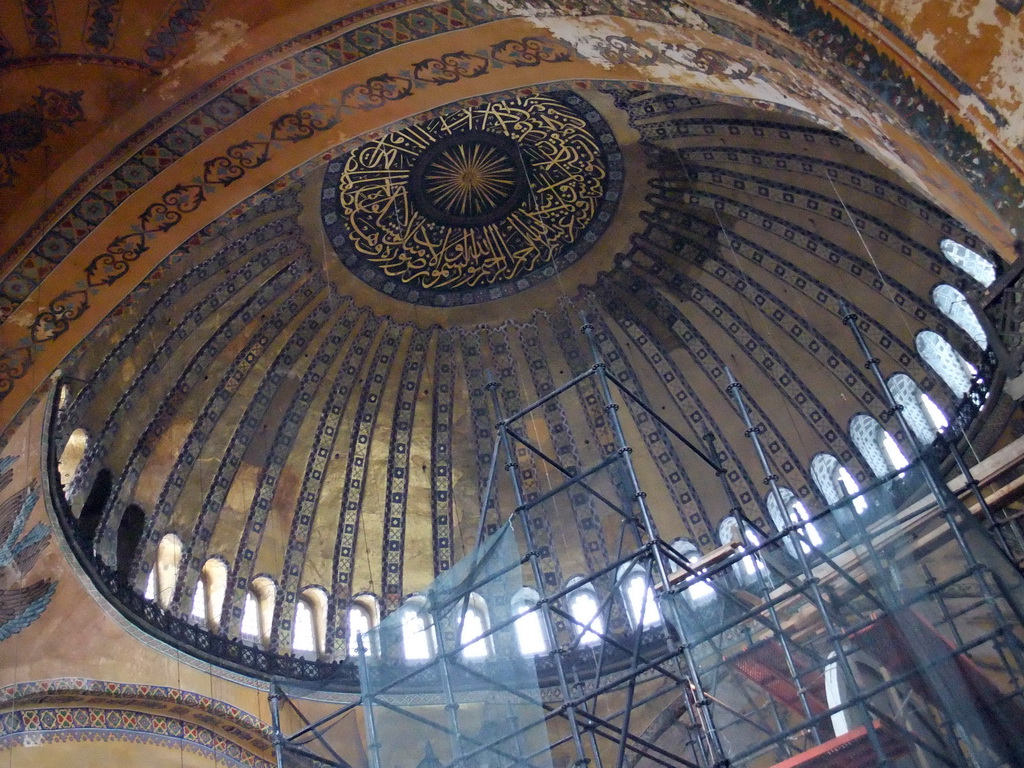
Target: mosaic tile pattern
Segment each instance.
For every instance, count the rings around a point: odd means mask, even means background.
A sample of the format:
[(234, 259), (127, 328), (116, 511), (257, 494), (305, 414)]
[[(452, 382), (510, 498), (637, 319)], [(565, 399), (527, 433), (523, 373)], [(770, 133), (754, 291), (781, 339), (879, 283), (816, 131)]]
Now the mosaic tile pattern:
[(390, 612), (396, 609), (404, 596), (402, 582), (405, 542), (405, 517), (408, 499), (408, 485), (414, 418), (428, 346), (432, 333), (431, 329), (419, 329), (414, 331), (405, 356), (391, 423), (389, 455), (387, 471), (381, 594), (385, 609)]
[[(278, 485), (306, 414), (317, 392), (351, 333), (355, 314), (350, 300), (343, 300), (341, 308), (325, 307), (325, 313), (341, 314), (321, 342), (292, 396), (270, 444), (270, 449), (263, 466), (258, 487), (253, 497), (237, 552), (230, 558), (229, 581), (231, 588), (226, 596), (223, 610), (225, 619), (233, 615), (233, 606), (242, 607)], [(283, 354), (275, 363), (280, 374), (297, 369), (295, 362), (302, 348), (296, 348), (287, 358)], [(248, 418), (257, 418), (255, 414), (247, 414)], [(227, 620), (223, 625), (230, 626)]]
[(0, 750), (48, 743), (121, 742), (153, 745), (197, 755), (238, 768), (272, 768), (272, 764), (257, 754), (202, 726), (173, 717), (123, 709), (79, 707), (50, 707), (7, 713), (0, 717)]
[[(356, 408), (355, 426), (349, 442), (341, 520), (338, 527), (333, 566), (333, 582), (337, 595), (344, 600), (354, 593), (351, 579), (354, 563), (356, 538), (369, 470), (367, 459), (381, 402), (381, 397), (401, 339), (408, 327), (394, 323), (387, 323), (383, 330), (372, 365), (367, 372)], [(347, 641), (347, 636), (336, 615), (334, 626), (328, 621), (328, 637), (339, 645)]]
[[(256, 391), (250, 394), (245, 411), (231, 435), (229, 444), (218, 458), (217, 472), (205, 497), (182, 552), (182, 560), (178, 570), (177, 599), (182, 610), (191, 605), (191, 595), (208, 552), (207, 548), (219, 515), (226, 506), (229, 489), (250, 445), (257, 439), (257, 431), (273, 401), (306, 350), (335, 313), (339, 302), (334, 294), (318, 300), (312, 310), (288, 336), (285, 344), (276, 355), (268, 371), (261, 375), (257, 366), (258, 358), (264, 353), (269, 354), (273, 343), (268, 334), (259, 338), (247, 350), (244, 360), (234, 371), (223, 392), (219, 392), (214, 396), (228, 399), (243, 386), (242, 379), (252, 375), (261, 376)], [(267, 474), (276, 479), (284, 457), (273, 451), (265, 465)], [(255, 534), (262, 532), (261, 515), (250, 515), (250, 527)], [(320, 292), (315, 283), (303, 289), (311, 301)], [(262, 505), (265, 509), (269, 502), (257, 494), (252, 503), (257, 509)], [(298, 424), (283, 422), (281, 428), (294, 429)], [(241, 606), (237, 606), (233, 612), (241, 619)]]
[[(294, 516), (281, 579), (281, 600), (277, 602), (271, 647), (291, 648), (291, 625), (287, 617), (294, 615), (296, 595), (301, 586), (301, 579), (308, 546), (317, 518), (320, 497), (332, 452), (341, 433), (340, 424), (356, 386), (356, 379), (382, 324), (363, 309), (352, 320), (353, 325), (359, 325), (359, 332), (347, 350), (319, 419), (303, 478), (298, 507)], [(347, 637), (344, 621), (345, 611), (339, 611), (339, 602), (331, 600), (328, 611), (328, 623), (332, 626), (341, 626), (342, 634)], [(240, 603), (242, 596), (235, 594), (234, 603)]]
[[(147, 543), (142, 556), (135, 561), (138, 571), (134, 577), (135, 583), (142, 584), (146, 575), (141, 566), (145, 563), (153, 563), (157, 542), (169, 529), (169, 524), (178, 498), (206, 440), (230, 402), (236, 383), (244, 379), (254, 363), (260, 358), (274, 338), (317, 292), (314, 286), (303, 282), (295, 292), (287, 295), (258, 333), (250, 339), (220, 380), (217, 388), (211, 396), (181, 449), (175, 466), (165, 483), (158, 502), (147, 522), (147, 531), (144, 539)], [(308, 275), (310, 265), (296, 262), (289, 265), (284, 272), (285, 282), (290, 283)]]
[(431, 476), (432, 508), (434, 555), (434, 573), (438, 574), (447, 569), (454, 563), (453, 522), (452, 516), (454, 511), (452, 467), (453, 422), (455, 406), (455, 377), (456, 341), (453, 334), (442, 331), (437, 336), (435, 356), (431, 448), (432, 471)]

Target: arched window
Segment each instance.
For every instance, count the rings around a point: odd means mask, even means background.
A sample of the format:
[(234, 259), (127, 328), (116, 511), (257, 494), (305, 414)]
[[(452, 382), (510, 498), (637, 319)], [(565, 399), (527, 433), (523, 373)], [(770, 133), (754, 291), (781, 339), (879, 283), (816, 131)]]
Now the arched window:
[(401, 614), (400, 623), (402, 630), (403, 654), (405, 659), (409, 661), (424, 661), (432, 658), (435, 652), (435, 643), (433, 622), (427, 610), (426, 598), (418, 595), (414, 595), (406, 600), (405, 604), (399, 609)]
[(994, 264), (986, 258), (965, 246), (950, 239), (943, 239), (940, 243), (940, 248), (943, 254), (949, 261), (987, 288), (996, 280), (996, 272)]
[(944, 339), (933, 331), (922, 331), (917, 335), (915, 342), (917, 350), (921, 357), (939, 376), (958, 398), (964, 397), (969, 390), (973, 379), (977, 373), (976, 369), (969, 363)]
[(936, 287), (932, 293), (932, 298), (939, 310), (968, 334), (982, 350), (988, 349), (988, 341), (984, 330), (976, 314), (970, 305), (966, 296), (952, 286), (943, 284)]
[[(575, 632), (580, 638), (580, 645), (591, 645), (600, 641), (600, 636), (604, 631), (604, 620), (600, 613), (600, 602), (591, 584), (583, 584), (568, 595), (568, 604), (569, 612), (573, 619)], [(575, 577), (569, 581), (569, 586), (581, 581), (582, 577)]]
[(870, 415), (860, 414), (851, 419), (849, 430), (852, 441), (876, 476), (881, 477), (907, 466), (909, 462), (891, 435)]
[[(693, 606), (703, 606), (716, 597), (715, 589), (709, 581), (690, 574), (685, 580), (685, 595)], [(680, 555), (688, 563), (695, 563), (701, 558), (701, 552), (693, 542), (686, 539), (678, 539), (671, 543), (672, 549)]]
[(937, 435), (936, 425), (930, 415), (925, 411), (925, 396), (920, 390), (916, 382), (907, 375), (902, 373), (897, 373), (890, 377), (887, 382), (888, 387), (896, 403), (902, 406), (902, 413), (919, 441), (924, 445), (932, 443)]
[(810, 465), (811, 475), (822, 494), (830, 506), (836, 504), (843, 498), (848, 496), (853, 497), (852, 502), (854, 508), (859, 515), (865, 512), (868, 506), (867, 500), (859, 495), (860, 489), (853, 475), (833, 456), (826, 454), (818, 454), (812, 460)]
[(89, 436), (85, 429), (79, 428), (73, 431), (64, 447), (58, 460), (58, 471), (65, 499), (70, 502), (73, 489), (72, 482), (84, 456), (89, 444)]
[(174, 594), (178, 570), (182, 554), (182, 543), (177, 535), (170, 533), (163, 536), (158, 545), (156, 563), (154, 567), (155, 577), (155, 596), (159, 605), (165, 609), (169, 607)]
[[(774, 493), (769, 493), (767, 500), (767, 505), (770, 516), (776, 526), (780, 531), (791, 524), (810, 520), (810, 515), (805, 506), (790, 489), (780, 488), (779, 493), (785, 506), (785, 512), (779, 508), (779, 503)], [(820, 547), (824, 542), (814, 523), (807, 523), (801, 527), (801, 539), (800, 544), (804, 553), (811, 553), (812, 547)], [(788, 536), (785, 540), (785, 545), (790, 555), (795, 557), (797, 553), (791, 540)]]
[(300, 593), (296, 602), (296, 607), (292, 633), (292, 650), (304, 654), (323, 654), (325, 647), (327, 596), (323, 589), (310, 587)]
[(475, 593), (468, 596), (468, 604), (464, 605), (461, 599), (457, 605), (458, 619), (461, 623), (459, 635), (459, 644), (462, 648), (462, 656), (467, 659), (479, 659), (486, 658), (490, 653), (490, 638), (484, 636), (489, 626), (489, 619), (486, 605), (481, 597)]
[(635, 628), (639, 626), (647, 627), (659, 625), (662, 620), (661, 614), (655, 599), (654, 591), (648, 579), (645, 569), (638, 563), (631, 564), (627, 563), (620, 567), (618, 574), (621, 591), (631, 626)]
[[(722, 520), (718, 528), (719, 541), (722, 546), (732, 543), (739, 543), (739, 552), (745, 552), (748, 544), (754, 547), (760, 546), (761, 541), (757, 534), (748, 526), (744, 526), (744, 536), (740, 536), (740, 526), (736, 518), (729, 516)], [(759, 569), (764, 576), (768, 574), (767, 567), (761, 558), (755, 555), (747, 555), (732, 567), (736, 579), (742, 584), (748, 584), (756, 581)]]
[(269, 577), (261, 576), (253, 579), (245, 600), (240, 629), (243, 639), (254, 641), (265, 648), (269, 644), (276, 593), (276, 585)]
[(528, 587), (522, 587), (513, 597), (511, 604), (513, 614), (517, 616), (514, 626), (520, 651), (525, 656), (537, 655), (545, 653), (549, 650), (549, 644), (537, 604), (540, 598), (536, 591)]
[(364, 650), (369, 656), (377, 652), (374, 641), (373, 635), (370, 631), (377, 623), (377, 606), (376, 599), (371, 595), (361, 595), (354, 598), (348, 609), (348, 653), (351, 658), (357, 658), (359, 654), (359, 646), (361, 636)]

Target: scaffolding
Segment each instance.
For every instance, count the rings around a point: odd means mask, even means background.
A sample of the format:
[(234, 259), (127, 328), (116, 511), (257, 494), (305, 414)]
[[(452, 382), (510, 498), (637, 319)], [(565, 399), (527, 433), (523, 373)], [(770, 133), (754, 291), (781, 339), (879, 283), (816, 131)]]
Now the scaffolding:
[[(1024, 765), (1024, 622), (1021, 577), (1003, 552), (992, 515), (952, 439), (947, 447), (980, 505), (980, 522), (947, 490), (934, 455), (919, 444), (909, 464), (813, 516), (783, 496), (738, 383), (731, 376), (728, 390), (756, 452), (775, 506), (787, 515), (771, 530), (756, 525), (733, 496), (711, 434), (698, 445), (685, 437), (608, 369), (589, 325), (584, 326), (594, 365), (534, 402), (506, 415), (494, 383), (489, 385), (497, 427), (475, 549), (427, 590), (415, 610), (398, 610), (359, 640), (360, 692), (347, 698), (328, 680), (315, 686), (275, 680), (270, 696), (278, 766), (316, 764), (378, 768), (457, 766), (722, 768), (726, 766), (951, 766), (969, 768)], [(737, 526), (737, 537), (706, 553), (684, 551), (661, 538), (631, 456), (619, 406), (646, 414), (689, 450), (697, 462), (720, 477)], [(603, 566), (565, 586), (552, 581), (535, 534), (559, 501), (583, 499), (601, 510), (603, 539), (614, 544)], [(528, 434), (526, 418), (571, 391), (598, 401), (615, 445), (586, 466), (566, 466)], [(845, 318), (905, 435), (914, 438), (851, 314)], [(547, 466), (563, 480), (544, 492), (529, 482), (526, 460)], [(503, 474), (516, 508), (509, 520), (500, 520), (494, 498)], [(467, 616), (478, 599), (488, 606), (487, 624), (467, 634)], [(639, 573), (645, 590), (630, 616), (622, 598)], [(426, 639), (414, 658), (402, 646), (412, 625)], [(539, 626), (541, 652), (523, 648), (521, 631)], [(575, 600), (588, 594), (591, 608), (581, 614)]]

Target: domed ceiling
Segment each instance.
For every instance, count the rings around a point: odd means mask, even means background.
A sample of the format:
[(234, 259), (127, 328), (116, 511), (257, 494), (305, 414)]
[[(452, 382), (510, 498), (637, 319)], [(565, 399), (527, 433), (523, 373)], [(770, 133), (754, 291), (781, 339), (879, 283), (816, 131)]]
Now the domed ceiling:
[[(95, 536), (98, 558), (113, 565), (118, 525), (132, 504), (145, 514), (143, 537), (126, 571), (141, 594), (165, 533), (179, 535), (184, 547), (171, 611), (187, 617), (201, 569), (210, 558), (222, 559), (229, 573), (219, 633), (237, 638), (246, 593), (256, 576), (270, 577), (278, 588), (271, 650), (288, 653), (297, 593), (316, 585), (332, 596), (326, 635), (332, 658), (345, 656), (344, 607), (352, 596), (372, 592), (388, 612), (459, 558), (474, 541), (496, 424), (488, 385), (506, 413), (516, 411), (594, 363), (579, 327), (586, 317), (609, 368), (695, 443), (714, 433), (730, 491), (751, 518), (761, 519), (764, 485), (741, 421), (727, 395), (726, 365), (744, 385), (779, 480), (813, 508), (825, 504), (808, 467), (820, 451), (835, 455), (863, 483), (871, 472), (846, 431), (851, 416), (863, 412), (879, 417), (886, 408), (840, 313), (845, 298), (886, 373), (904, 371), (949, 414), (957, 400), (915, 352), (915, 334), (935, 329), (979, 369), (988, 369), (979, 347), (933, 305), (930, 291), (941, 282), (963, 287), (968, 278), (944, 259), (938, 245), (947, 236), (982, 250), (959, 224), (918, 195), (852, 141), (795, 117), (664, 88), (593, 81), (558, 82), (457, 101), (343, 143), (205, 227), (172, 254), (80, 344), (63, 368), (70, 395), (57, 420), (58, 449), (77, 428), (88, 434), (85, 455), (67, 491), (76, 515), (106, 469), (111, 487)], [(716, 546), (716, 525), (733, 504), (713, 474), (647, 414), (624, 407), (628, 441), (664, 538), (687, 537), (706, 550)], [(544, 577), (552, 586), (609, 563), (611, 548), (593, 501), (576, 495), (533, 519)], [(613, 450), (613, 439), (594, 391), (583, 388), (534, 412), (531, 439), (570, 470)], [(529, 494), (539, 495), (562, 481), (523, 451), (518, 456)], [(507, 518), (515, 504), (502, 490), (489, 519)], [(469, 56), (450, 66), (472, 68)]]

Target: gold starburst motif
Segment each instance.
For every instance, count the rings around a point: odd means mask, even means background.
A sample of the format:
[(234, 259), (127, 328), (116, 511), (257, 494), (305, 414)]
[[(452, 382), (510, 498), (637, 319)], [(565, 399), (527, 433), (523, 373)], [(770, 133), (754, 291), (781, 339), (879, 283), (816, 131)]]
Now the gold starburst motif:
[(426, 192), (438, 207), (460, 216), (474, 216), (501, 205), (513, 191), (515, 184), (515, 169), (512, 159), (495, 147), (475, 143), (455, 145), (448, 153), (441, 156), (424, 174)]

